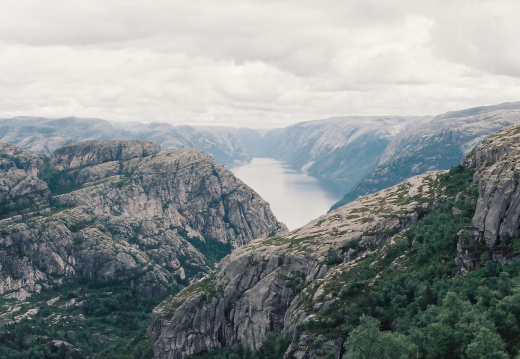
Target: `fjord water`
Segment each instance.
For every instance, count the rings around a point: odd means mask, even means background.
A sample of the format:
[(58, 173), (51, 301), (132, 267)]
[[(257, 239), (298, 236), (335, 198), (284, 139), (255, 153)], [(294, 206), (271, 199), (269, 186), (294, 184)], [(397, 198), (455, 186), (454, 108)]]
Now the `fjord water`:
[(254, 158), (249, 164), (230, 168), (235, 175), (259, 194), (265, 200), (269, 203), (274, 214), (278, 220), (286, 224), (291, 230), (301, 227), (316, 218), (326, 213), (332, 205), (344, 195), (344, 189), (340, 183), (319, 179), (291, 169), (282, 162), (269, 158)]

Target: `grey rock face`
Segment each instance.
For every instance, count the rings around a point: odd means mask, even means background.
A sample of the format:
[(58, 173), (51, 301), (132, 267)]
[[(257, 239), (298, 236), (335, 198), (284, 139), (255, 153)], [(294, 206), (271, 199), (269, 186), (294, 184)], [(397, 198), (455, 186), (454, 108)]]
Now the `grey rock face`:
[[(154, 310), (148, 333), (156, 358), (177, 359), (222, 346), (232, 346), (239, 341), (248, 347), (258, 348), (269, 331), (282, 330), (284, 334), (294, 332), (294, 341), (300, 343), (288, 351), (287, 358), (311, 358), (310, 353), (319, 354), (321, 349), (308, 344), (308, 335), (298, 330), (298, 325), (313, 315), (303, 308), (303, 296), (308, 296), (306, 289), (312, 284), (321, 285), (334, 272), (352, 264), (355, 260), (381, 247), (402, 229), (418, 220), (418, 211), (428, 211), (440, 198), (441, 194), (436, 192), (435, 185), (437, 173), (430, 173), (410, 180), (400, 185), (354, 202), (318, 219), (299, 229), (280, 236), (255, 241), (238, 249), (222, 260), (214, 274), (182, 291), (176, 296), (166, 300)], [(342, 346), (332, 342), (326, 345), (338, 356)], [(316, 305), (327, 306), (327, 302), (319, 301), (319, 288), (316, 293)]]
[(63, 170), (80, 167), (89, 166), (111, 161), (127, 161), (131, 159), (142, 157), (146, 157), (160, 152), (160, 145), (149, 141), (125, 140), (110, 140), (106, 141), (92, 140), (60, 148), (55, 151), (52, 156), (51, 163), (53, 167), (59, 170)]
[(317, 336), (303, 331), (299, 336), (299, 340), (297, 344), (291, 344), (284, 355), (284, 359), (315, 359), (313, 358), (339, 359), (341, 356), (342, 342), (338, 339), (329, 339), (321, 335)]
[[(107, 279), (116, 279), (129, 284), (133, 289), (152, 296), (161, 295), (177, 283), (196, 278), (210, 269), (204, 255), (190, 243), (213, 241), (239, 246), (245, 244), (258, 237), (264, 237), (286, 229), (273, 215), (267, 203), (208, 155), (198, 150), (172, 150), (160, 152), (157, 145), (149, 142), (125, 141), (89, 142), (58, 150), (52, 160), (5, 146), (14, 157), (5, 160), (4, 170), (0, 174), (3, 201), (16, 202), (17, 197), (38, 194), (40, 201), (26, 208), (22, 216), (13, 210), (7, 211), (0, 223), (0, 294), (10, 292), (13, 297), (21, 297), (46, 285), (58, 284), (84, 275)], [(47, 183), (38, 178), (37, 173), (50, 182), (56, 191), (51, 197)], [(67, 168), (60, 172), (57, 168)]]
[[(504, 238), (520, 238), (520, 230), (518, 220), (520, 216), (520, 190), (519, 186), (520, 174), (520, 129), (517, 125), (500, 131), (486, 138), (483, 143), (468, 155), (462, 164), (476, 169), (474, 180), (478, 186), (479, 194), (475, 215), (472, 220), (472, 228), (467, 230), (460, 234), (459, 247), (459, 267), (462, 273), (474, 268), (480, 268), (480, 256), (484, 249), (489, 249), (495, 258), (500, 259), (501, 246), (507, 245)], [(476, 248), (476, 250), (468, 250), (468, 248)]]
[(0, 143), (0, 219), (5, 218), (11, 215), (26, 213), (45, 206), (48, 200), (50, 193), (46, 183), (38, 179), (38, 175), (41, 174), (45, 166), (44, 156), (39, 155), (24, 151), (14, 146), (6, 144)]

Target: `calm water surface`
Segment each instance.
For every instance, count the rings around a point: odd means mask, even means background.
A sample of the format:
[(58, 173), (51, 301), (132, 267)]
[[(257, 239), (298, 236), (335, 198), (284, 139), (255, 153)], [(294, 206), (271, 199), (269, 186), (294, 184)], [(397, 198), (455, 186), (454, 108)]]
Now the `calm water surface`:
[(292, 230), (300, 227), (323, 214), (346, 193), (340, 184), (334, 182), (321, 180), (293, 170), (285, 166), (283, 162), (268, 158), (254, 158), (250, 164), (229, 168), (235, 175), (252, 188), (265, 200), (269, 203), (275, 216)]

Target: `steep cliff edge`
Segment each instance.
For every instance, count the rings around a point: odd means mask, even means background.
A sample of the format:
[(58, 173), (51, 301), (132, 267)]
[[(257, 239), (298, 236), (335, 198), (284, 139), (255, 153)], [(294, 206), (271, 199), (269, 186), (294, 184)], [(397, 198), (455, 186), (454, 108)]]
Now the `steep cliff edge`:
[(447, 172), (432, 172), (409, 179), (393, 187), (356, 200), (289, 233), (253, 242), (234, 251), (220, 263), (215, 272), (166, 300), (153, 310), (148, 336), (156, 358), (174, 359), (241, 344), (253, 349), (261, 349), (272, 331), (293, 339), (285, 353), (285, 359), (337, 358), (367, 349), (355, 338), (368, 328), (371, 316), (377, 323), (369, 334), (376, 338), (386, 338), (380, 347), (376, 340), (367, 344), (379, 353), (376, 357), (399, 358), (404, 357), (439, 358), (478, 357), (483, 354), (475, 349), (485, 347), (501, 358), (519, 352), (514, 335), (520, 327), (520, 313), (511, 307), (518, 299), (516, 287), (520, 280), (519, 200), (518, 195), (519, 148), (520, 127), (510, 127), (490, 136), (458, 166)]
[(254, 238), (265, 237), (285, 230), (285, 226), (277, 221), (266, 202), (207, 154), (193, 149), (160, 151), (159, 145), (146, 141), (90, 141), (58, 149), (50, 159), (7, 145), (0, 146), (0, 200), (2, 204), (2, 216), (0, 222), (0, 293), (5, 298), (23, 299), (35, 291), (84, 276), (117, 280), (131, 286), (134, 290), (150, 296), (162, 295), (179, 283), (186, 283), (209, 270), (217, 257), (234, 247), (248, 243)]
[(213, 275), (185, 289), (176, 296), (167, 300), (154, 310), (148, 334), (157, 358), (179, 358), (214, 349), (220, 346), (231, 346), (240, 342), (252, 348), (258, 348), (269, 331), (283, 330), (287, 332), (295, 330), (298, 323), (306, 318), (295, 299), (302, 289), (323, 278), (336, 266), (347, 267), (358, 258), (379, 248), (408, 225), (414, 223), (440, 200), (443, 192), (436, 189), (437, 174), (429, 173), (374, 195), (363, 198), (318, 219), (299, 229), (283, 235), (253, 242), (235, 251), (221, 262)]
[(481, 145), (473, 151), (465, 158), (463, 165), (476, 170), (474, 182), (478, 187), (479, 193), (475, 214), (472, 220), (472, 226), (460, 233), (458, 264), (462, 273), (466, 273), (470, 269), (480, 268), (482, 263), (481, 259), (484, 249), (488, 250), (494, 258), (506, 263), (513, 249), (511, 245), (513, 241), (520, 237), (520, 186), (520, 127), (514, 126), (500, 131), (486, 138)]
[(45, 156), (23, 151), (16, 147), (11, 145), (0, 143), (0, 177), (0, 219), (13, 215), (29, 212), (45, 207), (48, 203), (50, 193), (46, 184), (37, 178), (45, 169)]

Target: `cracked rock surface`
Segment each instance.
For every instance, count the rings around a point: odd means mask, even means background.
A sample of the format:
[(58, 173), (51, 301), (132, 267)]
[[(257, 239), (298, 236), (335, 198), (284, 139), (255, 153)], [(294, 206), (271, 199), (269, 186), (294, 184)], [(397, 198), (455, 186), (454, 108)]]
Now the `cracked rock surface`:
[[(449, 199), (442, 180), (443, 172), (439, 171), (413, 177), (385, 190), (357, 199), (311, 222), (302, 228), (270, 238), (257, 240), (235, 250), (221, 262), (212, 274), (162, 302), (153, 312), (148, 335), (156, 358), (177, 359), (225, 346), (232, 346), (241, 343), (253, 349), (258, 348), (271, 330), (294, 337), (285, 354), (284, 359), (323, 358), (340, 358), (342, 348), (342, 340), (323, 337), (305, 330), (318, 314), (335, 305), (337, 298), (331, 295), (331, 288), (342, 288), (344, 276), (357, 268), (364, 258), (375, 258), (370, 266), (390, 266), (399, 271), (407, 271), (406, 263), (400, 255), (387, 264), (386, 259), (395, 243), (402, 238), (408, 225), (417, 223), (420, 218)], [(459, 232), (458, 255), (457, 262), (462, 275), (469, 270), (479, 268), (482, 253), (491, 253), (493, 259), (505, 262), (509, 257), (502, 254), (512, 247), (506, 243), (507, 238), (520, 238), (520, 191), (518, 187), (520, 164), (520, 126), (507, 128), (484, 139), (483, 143), (466, 157), (462, 166), (475, 169), (473, 182), (478, 185), (478, 198), (472, 226)], [(462, 213), (455, 205), (451, 213), (455, 219)], [(450, 197), (456, 204), (460, 199), (460, 193)]]
[(198, 278), (210, 268), (205, 256), (191, 244), (195, 241), (227, 243), (235, 247), (246, 244), (255, 238), (266, 237), (287, 229), (273, 215), (268, 204), (257, 194), (202, 151), (191, 149), (161, 151), (158, 145), (148, 141), (90, 141), (58, 149), (50, 159), (9, 145), (0, 144), (0, 282), (0, 296), (22, 299), (45, 286), (54, 285), (83, 276), (118, 280), (128, 284), (135, 290), (150, 296), (163, 295), (174, 285)]
[[(221, 261), (216, 270), (212, 275), (186, 288), (177, 295), (166, 300), (154, 310), (148, 333), (156, 358), (176, 359), (214, 349), (220, 346), (232, 346), (239, 342), (251, 348), (258, 348), (269, 331), (294, 332), (294, 341), (303, 343), (291, 349), (288, 358), (309, 358), (313, 355), (301, 354), (309, 335), (298, 330), (298, 324), (306, 320), (310, 314), (303, 310), (299, 295), (305, 287), (314, 282), (326, 281), (335, 268), (348, 266), (357, 259), (381, 247), (409, 224), (416, 223), (420, 215), (434, 206), (442, 197), (435, 186), (439, 172), (431, 172), (411, 179), (391, 188), (355, 201), (315, 220), (303, 227), (285, 234), (261, 240), (256, 240), (245, 246), (237, 249)], [(330, 341), (330, 350), (336, 350), (338, 356), (341, 345)]]

